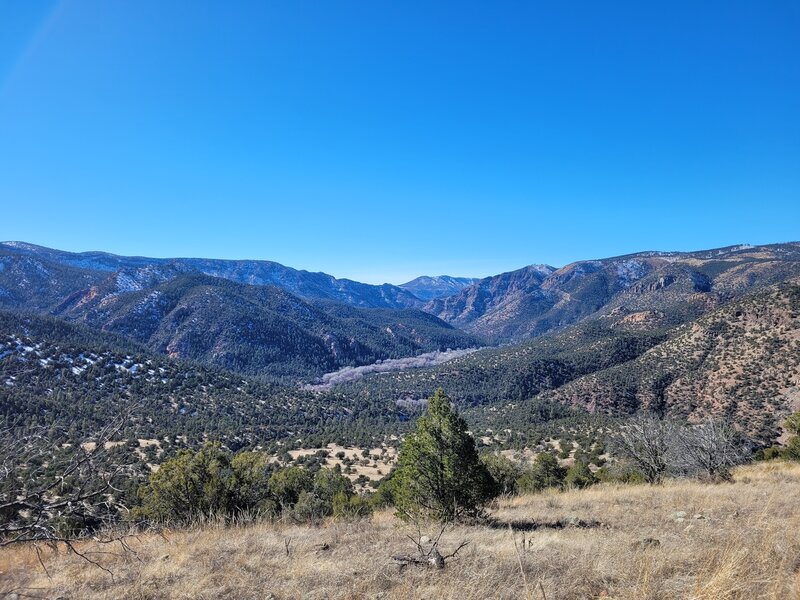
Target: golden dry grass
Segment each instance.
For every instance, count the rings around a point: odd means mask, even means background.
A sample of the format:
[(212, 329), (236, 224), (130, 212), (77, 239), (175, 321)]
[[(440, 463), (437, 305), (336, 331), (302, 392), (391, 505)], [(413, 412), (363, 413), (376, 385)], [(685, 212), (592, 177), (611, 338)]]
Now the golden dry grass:
[[(463, 539), (471, 543), (441, 571), (412, 566), (399, 573), (390, 555), (412, 551), (405, 529), (390, 513), (378, 513), (370, 523), (330, 523), (317, 529), (268, 523), (239, 527), (212, 526), (158, 536), (146, 534), (131, 542), (138, 555), (91, 555), (114, 572), (115, 578), (65, 552), (45, 554), (51, 580), (43, 573), (31, 548), (13, 548), (0, 553), (0, 596), (84, 599), (404, 598), (479, 599), (486, 598), (584, 599), (589, 598), (643, 599), (687, 598), (709, 600), (768, 598), (778, 600), (800, 598), (800, 465), (780, 463), (755, 464), (739, 469), (733, 484), (714, 485), (675, 480), (660, 487), (602, 485), (587, 490), (522, 497), (502, 502), (493, 512), (500, 521), (539, 525), (535, 530), (510, 532), (507, 528), (459, 527), (445, 534), (442, 544), (445, 554)], [(569, 521), (598, 522), (600, 526), (547, 526)], [(659, 539), (659, 545), (640, 543), (647, 538)], [(87, 544), (82, 549), (110, 551)], [(291, 539), (289, 557), (284, 546)]]

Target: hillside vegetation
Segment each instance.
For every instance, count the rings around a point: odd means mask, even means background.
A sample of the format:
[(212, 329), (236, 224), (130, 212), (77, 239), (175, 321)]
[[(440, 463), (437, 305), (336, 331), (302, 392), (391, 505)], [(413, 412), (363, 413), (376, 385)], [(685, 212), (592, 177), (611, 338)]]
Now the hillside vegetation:
[[(273, 265), (190, 259), (153, 259), (93, 253), (75, 254), (22, 244), (2, 244), (0, 252), (0, 326), (0, 409), (5, 423), (54, 427), (70, 432), (70, 443), (82, 443), (111, 417), (132, 406), (135, 414), (125, 439), (157, 439), (163, 447), (197, 447), (209, 439), (233, 449), (261, 446), (277, 451), (325, 446), (330, 443), (368, 447), (397, 444), (435, 389), (443, 387), (458, 405), (474, 434), (487, 445), (521, 449), (539, 445), (547, 438), (574, 438), (580, 431), (599, 430), (644, 408), (697, 420), (708, 416), (729, 418), (760, 447), (769, 447), (780, 434), (780, 420), (798, 406), (798, 276), (800, 248), (797, 244), (729, 248), (693, 253), (649, 253), (578, 263), (560, 269), (532, 267), (466, 285), (459, 293), (426, 306), (454, 306), (471, 297), (467, 312), (437, 312), (450, 323), (500, 339), (535, 338), (508, 345), (488, 347), (425, 368), (388, 370), (429, 352), (479, 346), (483, 341), (433, 315), (413, 308), (365, 308), (320, 294), (296, 295), (299, 283), (319, 280), (300, 271), (284, 272)], [(374, 365), (374, 373), (339, 384), (309, 386), (341, 368)], [(287, 275), (278, 288), (264, 273)], [(379, 369), (376, 361), (403, 360)]]
[[(267, 443), (293, 436), (301, 438), (321, 434), (334, 427), (350, 439), (357, 436), (349, 426), (353, 409), (342, 396), (330, 396), (323, 403), (313, 394), (272, 385), (194, 363), (171, 359), (151, 352), (125, 338), (51, 318), (0, 311), (0, 410), (3, 425), (18, 427), (39, 425), (66, 431), (72, 443), (85, 441), (122, 414), (131, 412), (121, 435), (129, 439), (154, 439), (160, 449), (170, 451), (176, 447), (196, 447), (206, 439), (220, 440), (231, 448)], [(329, 441), (331, 434), (319, 441)]]
[[(165, 260), (121, 257), (99, 253), (82, 256), (21, 244), (0, 244), (0, 309), (42, 314), (79, 322), (100, 330), (118, 333), (157, 352), (176, 358), (194, 360), (251, 376), (291, 383), (311, 379), (346, 366), (367, 365), (379, 360), (412, 356), (427, 352), (479, 346), (482, 342), (472, 335), (454, 328), (436, 317), (411, 307), (422, 303), (400, 287), (390, 290), (349, 281), (347, 285), (324, 274), (280, 273), (273, 278), (243, 275), (244, 268), (222, 268), (227, 262), (192, 259)], [(297, 278), (308, 284), (321, 278), (329, 283), (330, 293), (299, 284)], [(350, 295), (351, 288), (370, 288), (372, 301)], [(389, 301), (393, 294), (407, 295), (411, 300), (404, 302)]]
[(145, 290), (121, 294), (94, 288), (63, 303), (53, 312), (70, 320), (83, 322), (94, 328), (123, 334), (157, 352), (176, 358), (196, 360), (244, 374), (300, 379), (320, 375), (342, 367), (369, 364), (378, 360), (411, 356), (418, 353), (479, 345), (477, 339), (421, 311), (356, 308), (341, 304), (305, 301), (276, 287), (244, 285), (202, 275), (183, 275)]
[(678, 329), (670, 339), (648, 350), (632, 361), (587, 375), (543, 395), (545, 399), (582, 406), (592, 411), (618, 410), (625, 408), (680, 414), (694, 420), (712, 417), (730, 419), (753, 438), (767, 442), (777, 436), (778, 420), (800, 405), (800, 286), (789, 285), (728, 305)]
[(126, 540), (133, 552), (87, 542), (79, 547), (114, 576), (70, 553), (43, 549), (42, 560), (51, 577), (46, 576), (32, 547), (18, 547), (0, 551), (0, 593), (95, 600), (176, 598), (203, 599), (234, 597), (242, 599), (285, 598), (434, 598), (455, 599), (512, 598), (656, 600), (691, 598), (698, 600), (782, 600), (800, 595), (800, 519), (794, 502), (800, 492), (800, 465), (772, 462), (737, 468), (731, 484), (709, 484), (677, 479), (660, 486), (599, 485), (588, 489), (546, 493), (500, 501), (492, 510), (494, 526), (458, 526), (447, 531), (439, 544), (448, 553), (464, 541), (469, 542), (441, 571), (410, 566), (400, 571), (391, 557), (413, 549), (406, 535), (417, 533), (387, 512), (375, 514), (370, 521), (326, 521), (319, 529), (288, 524), (245, 523), (231, 527), (212, 523), (198, 524), (190, 530), (137, 535)]

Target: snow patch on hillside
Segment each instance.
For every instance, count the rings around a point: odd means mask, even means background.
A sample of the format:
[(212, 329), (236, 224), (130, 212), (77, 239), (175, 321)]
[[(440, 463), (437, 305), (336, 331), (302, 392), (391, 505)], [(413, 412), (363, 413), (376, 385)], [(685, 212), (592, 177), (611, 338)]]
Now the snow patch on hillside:
[(647, 274), (647, 268), (641, 261), (635, 260), (627, 260), (616, 264), (617, 275), (623, 286), (627, 287), (643, 277)]
[(123, 272), (119, 272), (116, 276), (116, 287), (119, 292), (130, 292), (139, 291), (143, 289), (140, 283), (135, 280), (130, 274)]

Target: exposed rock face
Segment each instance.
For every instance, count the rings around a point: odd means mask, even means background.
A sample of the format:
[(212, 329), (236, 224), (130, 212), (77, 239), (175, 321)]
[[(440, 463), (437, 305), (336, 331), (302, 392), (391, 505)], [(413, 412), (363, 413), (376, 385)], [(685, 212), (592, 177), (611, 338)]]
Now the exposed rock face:
[(632, 288), (634, 292), (639, 293), (654, 292), (658, 290), (663, 289), (675, 282), (676, 278), (672, 275), (666, 275), (658, 278), (656, 281), (648, 283), (645, 282), (637, 284)]

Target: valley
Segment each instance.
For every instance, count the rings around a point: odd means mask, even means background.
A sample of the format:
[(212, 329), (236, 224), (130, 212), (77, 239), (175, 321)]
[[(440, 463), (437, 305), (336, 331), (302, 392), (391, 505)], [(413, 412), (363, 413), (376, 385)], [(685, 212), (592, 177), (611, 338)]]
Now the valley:
[(780, 420), (798, 407), (798, 320), (800, 245), (739, 246), (689, 253), (646, 252), (623, 257), (580, 262), (564, 267), (535, 266), (485, 279), (430, 277), (391, 290), (292, 269), (271, 262), (123, 257), (97, 252), (74, 254), (17, 242), (0, 244), (0, 315), (6, 350), (0, 353), (3, 385), (0, 389), (4, 420), (77, 427), (84, 436), (127, 405), (144, 404), (130, 427), (135, 438), (186, 438), (190, 447), (209, 437), (237, 447), (281, 443), (295, 448), (329, 444), (379, 444), (402, 435), (437, 387), (445, 388), (476, 429), (507, 432), (492, 439), (503, 447), (521, 447), (579, 422), (603, 423), (642, 410), (660, 411), (696, 420), (712, 417), (730, 418), (759, 446), (768, 446), (781, 435)]

